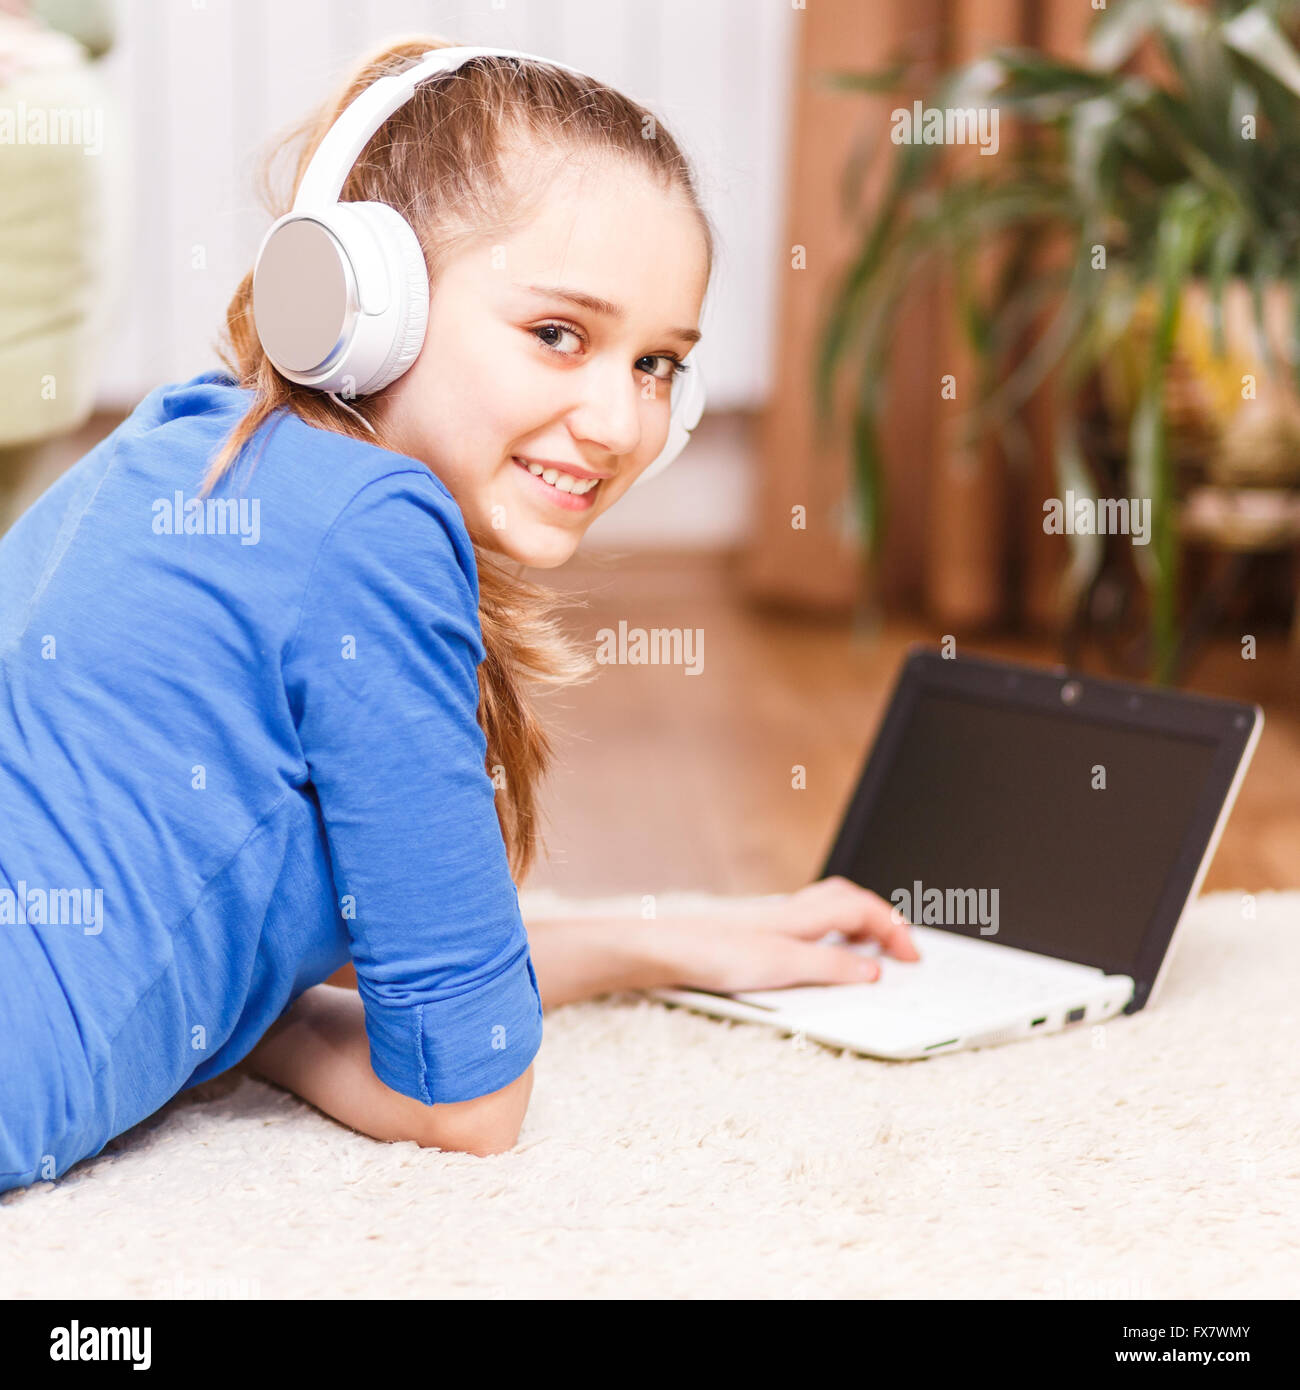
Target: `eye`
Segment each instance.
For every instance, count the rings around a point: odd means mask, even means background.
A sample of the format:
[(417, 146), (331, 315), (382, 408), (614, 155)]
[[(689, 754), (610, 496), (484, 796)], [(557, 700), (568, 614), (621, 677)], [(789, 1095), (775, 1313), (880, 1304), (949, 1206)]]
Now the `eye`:
[[(680, 374), (689, 370), (686, 364), (673, 357), (665, 355), (656, 355), (640, 358), (636, 369), (645, 371), (657, 380), (664, 381), (672, 381)], [(641, 367), (641, 363), (657, 363), (662, 364), (659, 371)]]
[(580, 331), (571, 325), (560, 322), (550, 322), (529, 330), (542, 345), (558, 355), (565, 356), (573, 356), (577, 354), (556, 347), (554, 338), (549, 340), (541, 335), (568, 335), (582, 341)]

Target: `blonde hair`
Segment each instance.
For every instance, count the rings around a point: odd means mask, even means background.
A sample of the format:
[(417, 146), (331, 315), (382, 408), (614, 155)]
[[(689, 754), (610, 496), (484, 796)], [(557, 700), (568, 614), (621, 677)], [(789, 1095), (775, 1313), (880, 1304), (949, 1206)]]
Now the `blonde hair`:
[[(628, 161), (685, 198), (699, 216), (711, 274), (715, 238), (684, 155), (648, 110), (594, 79), (511, 59), (480, 56), (451, 73), (420, 84), (411, 100), (394, 112), (371, 138), (343, 185), (340, 200), (389, 203), (407, 217), (422, 245), (432, 287), (448, 257), (468, 243), (518, 225), (549, 178), (545, 162), (531, 164), (531, 179), (506, 155), (520, 137), (546, 153), (596, 150)], [(480, 582), (479, 616), (486, 658), (479, 668), (479, 721), (487, 740), (487, 768), (498, 769), (497, 813), (513, 876), (521, 883), (534, 859), (538, 837), (537, 792), (554, 750), (533, 706), (528, 682), (559, 687), (591, 678), (595, 664), (564, 636), (554, 613), (561, 603), (552, 592), (516, 574), (494, 551), (487, 538), (470, 528)], [(234, 465), (245, 446), (271, 415), (287, 409), (313, 426), (384, 445), (382, 428), (373, 409), (384, 391), (347, 404), (282, 378), (267, 359), (253, 326), (251, 269), (231, 298), (218, 354), (238, 384), (253, 391), (254, 402), (207, 468), (202, 490), (209, 492)], [(266, 160), (261, 175), (262, 201), (274, 218), (288, 210), (313, 153), (335, 120), (360, 92), (384, 76), (403, 71), (428, 50), (451, 46), (447, 40), (417, 36), (386, 44), (357, 65), (335, 96), (285, 137)], [(279, 155), (298, 145), (292, 193), (276, 196), (271, 173)]]

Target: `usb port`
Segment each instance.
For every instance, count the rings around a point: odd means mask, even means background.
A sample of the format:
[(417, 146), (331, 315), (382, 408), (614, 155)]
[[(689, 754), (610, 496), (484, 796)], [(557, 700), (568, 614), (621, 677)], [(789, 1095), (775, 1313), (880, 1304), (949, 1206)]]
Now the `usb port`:
[(1031, 1027), (1037, 1027), (1043, 1025), (1047, 1020), (1045, 1016), (1031, 1020)]
[(1079, 1007), (1069, 1011), (1066, 1016), (1066, 1023), (1074, 1023), (1084, 1020), (1086, 1013), (1086, 1007)]

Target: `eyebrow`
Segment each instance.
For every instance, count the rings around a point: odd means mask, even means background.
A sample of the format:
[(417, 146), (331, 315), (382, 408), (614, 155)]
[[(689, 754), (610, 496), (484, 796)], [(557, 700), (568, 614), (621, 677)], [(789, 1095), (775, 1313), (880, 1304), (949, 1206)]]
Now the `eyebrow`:
[[(617, 319), (622, 319), (626, 316), (622, 307), (610, 301), (579, 290), (561, 287), (521, 285), (517, 286), (540, 297), (559, 298), (594, 313)], [(667, 331), (692, 345), (700, 341), (702, 334), (697, 329), (679, 327)]]

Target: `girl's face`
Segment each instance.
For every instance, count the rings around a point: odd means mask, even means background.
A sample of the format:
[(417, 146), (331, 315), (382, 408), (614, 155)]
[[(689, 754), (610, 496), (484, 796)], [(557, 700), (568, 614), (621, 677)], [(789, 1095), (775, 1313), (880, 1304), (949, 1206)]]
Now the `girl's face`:
[[(496, 542), (494, 548), (529, 566), (555, 567), (569, 559), (593, 519), (615, 503), (659, 453), (667, 437), (675, 362), (691, 351), (708, 278), (706, 243), (694, 210), (657, 187), (640, 171), (611, 162), (563, 166), (530, 222), (507, 236), (474, 244), (449, 259), (432, 293), (425, 344), (417, 360), (384, 397), (382, 423), (395, 448), (428, 464), (451, 491), (468, 523)], [(528, 462), (557, 472), (558, 488), (529, 470)], [(564, 490), (592, 478), (600, 479), (586, 492)]]

